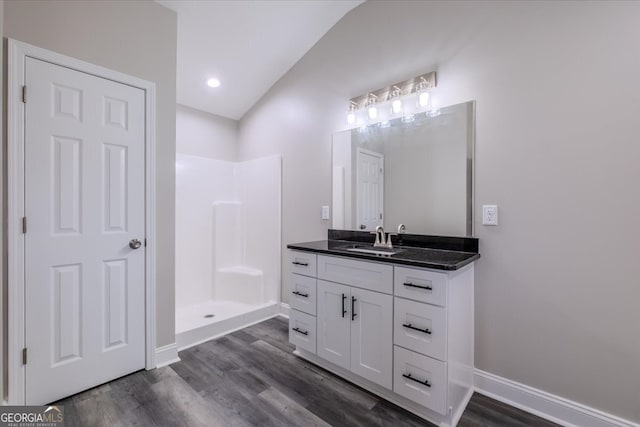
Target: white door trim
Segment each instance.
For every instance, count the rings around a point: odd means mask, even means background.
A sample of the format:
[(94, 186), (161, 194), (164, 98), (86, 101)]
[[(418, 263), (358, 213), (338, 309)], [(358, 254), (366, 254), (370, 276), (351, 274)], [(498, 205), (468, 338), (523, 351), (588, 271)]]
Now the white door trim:
[(25, 344), (24, 257), (24, 235), (22, 231), (22, 219), (24, 215), (24, 126), (25, 120), (22, 99), (22, 87), (24, 83), (26, 58), (30, 57), (145, 90), (145, 222), (147, 243), (145, 265), (145, 333), (146, 369), (155, 368), (156, 326), (155, 303), (156, 270), (155, 211), (156, 194), (155, 173), (155, 112), (156, 106), (155, 83), (144, 80), (37, 47), (8, 38), (7, 139), (7, 193), (8, 287), (8, 361), (8, 389), (7, 404), (25, 404), (25, 370), (22, 364), (22, 350)]

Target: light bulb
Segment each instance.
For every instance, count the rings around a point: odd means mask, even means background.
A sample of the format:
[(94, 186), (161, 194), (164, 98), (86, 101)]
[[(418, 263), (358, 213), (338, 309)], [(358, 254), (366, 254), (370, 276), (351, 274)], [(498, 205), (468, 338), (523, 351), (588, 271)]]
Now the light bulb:
[(211, 78), (207, 80), (207, 85), (210, 87), (215, 88), (219, 87), (221, 83), (220, 82), (218, 79), (214, 78)]
[(347, 111), (347, 121), (348, 125), (352, 125), (355, 123), (356, 119), (356, 107), (352, 102), (349, 106), (349, 107)]
[(392, 115), (397, 115), (401, 113), (403, 108), (401, 98), (402, 92), (398, 86), (394, 86), (394, 89), (391, 94), (392, 103), (391, 104), (391, 109)]
[(376, 120), (378, 116), (378, 112), (376, 104), (376, 96), (372, 94), (370, 94), (368, 99), (365, 105), (367, 110), (367, 114), (369, 121), (374, 121)]
[(392, 112), (395, 116), (395, 114), (400, 114), (402, 111), (402, 101), (399, 99), (394, 99), (392, 102)]
[(377, 109), (378, 108), (374, 105), (370, 105), (372, 106), (369, 106), (367, 112), (368, 112), (368, 116), (370, 120), (374, 120), (376, 119), (378, 114)]
[(418, 102), (420, 107), (427, 107), (429, 102), (429, 92), (424, 91), (419, 94), (419, 100)]

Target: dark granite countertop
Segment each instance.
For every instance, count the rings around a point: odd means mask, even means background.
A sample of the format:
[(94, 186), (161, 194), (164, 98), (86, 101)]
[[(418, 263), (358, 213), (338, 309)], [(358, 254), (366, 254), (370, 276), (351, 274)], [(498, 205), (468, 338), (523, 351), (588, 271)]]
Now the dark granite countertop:
[(446, 270), (456, 270), (478, 259), (481, 255), (476, 252), (471, 252), (423, 247), (394, 245), (394, 250), (399, 251), (395, 254), (391, 255), (379, 255), (350, 251), (346, 250), (349, 246), (353, 246), (354, 240), (350, 239), (348, 240), (325, 240), (292, 244), (286, 245), (289, 249), (340, 256), (373, 261), (406, 265), (410, 266)]

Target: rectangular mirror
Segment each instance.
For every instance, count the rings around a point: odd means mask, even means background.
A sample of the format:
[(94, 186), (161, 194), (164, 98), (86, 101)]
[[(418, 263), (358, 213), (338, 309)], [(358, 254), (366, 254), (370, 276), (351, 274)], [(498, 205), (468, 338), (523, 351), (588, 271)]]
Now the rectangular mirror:
[(399, 224), (405, 224), (407, 233), (453, 236), (473, 236), (473, 176), (475, 133), (475, 100), (408, 117), (399, 118), (378, 124), (334, 133), (332, 156), (332, 228), (340, 229), (372, 231), (381, 224), (387, 232), (395, 232)]

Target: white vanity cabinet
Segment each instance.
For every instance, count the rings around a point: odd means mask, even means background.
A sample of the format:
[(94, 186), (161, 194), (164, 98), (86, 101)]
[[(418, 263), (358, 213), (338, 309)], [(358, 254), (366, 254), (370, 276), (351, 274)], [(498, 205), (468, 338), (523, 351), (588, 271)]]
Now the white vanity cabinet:
[(317, 355), (368, 380), (387, 388), (392, 388), (392, 320), (393, 300), (392, 296), (351, 286), (318, 280)]
[(289, 280), (291, 296), (290, 341), (296, 345), (296, 354), (333, 372), (440, 426), (454, 426), (461, 416), (473, 392), (474, 308), (474, 276), (473, 263), (454, 271), (409, 267), (402, 265), (299, 251), (290, 251), (291, 270)]

